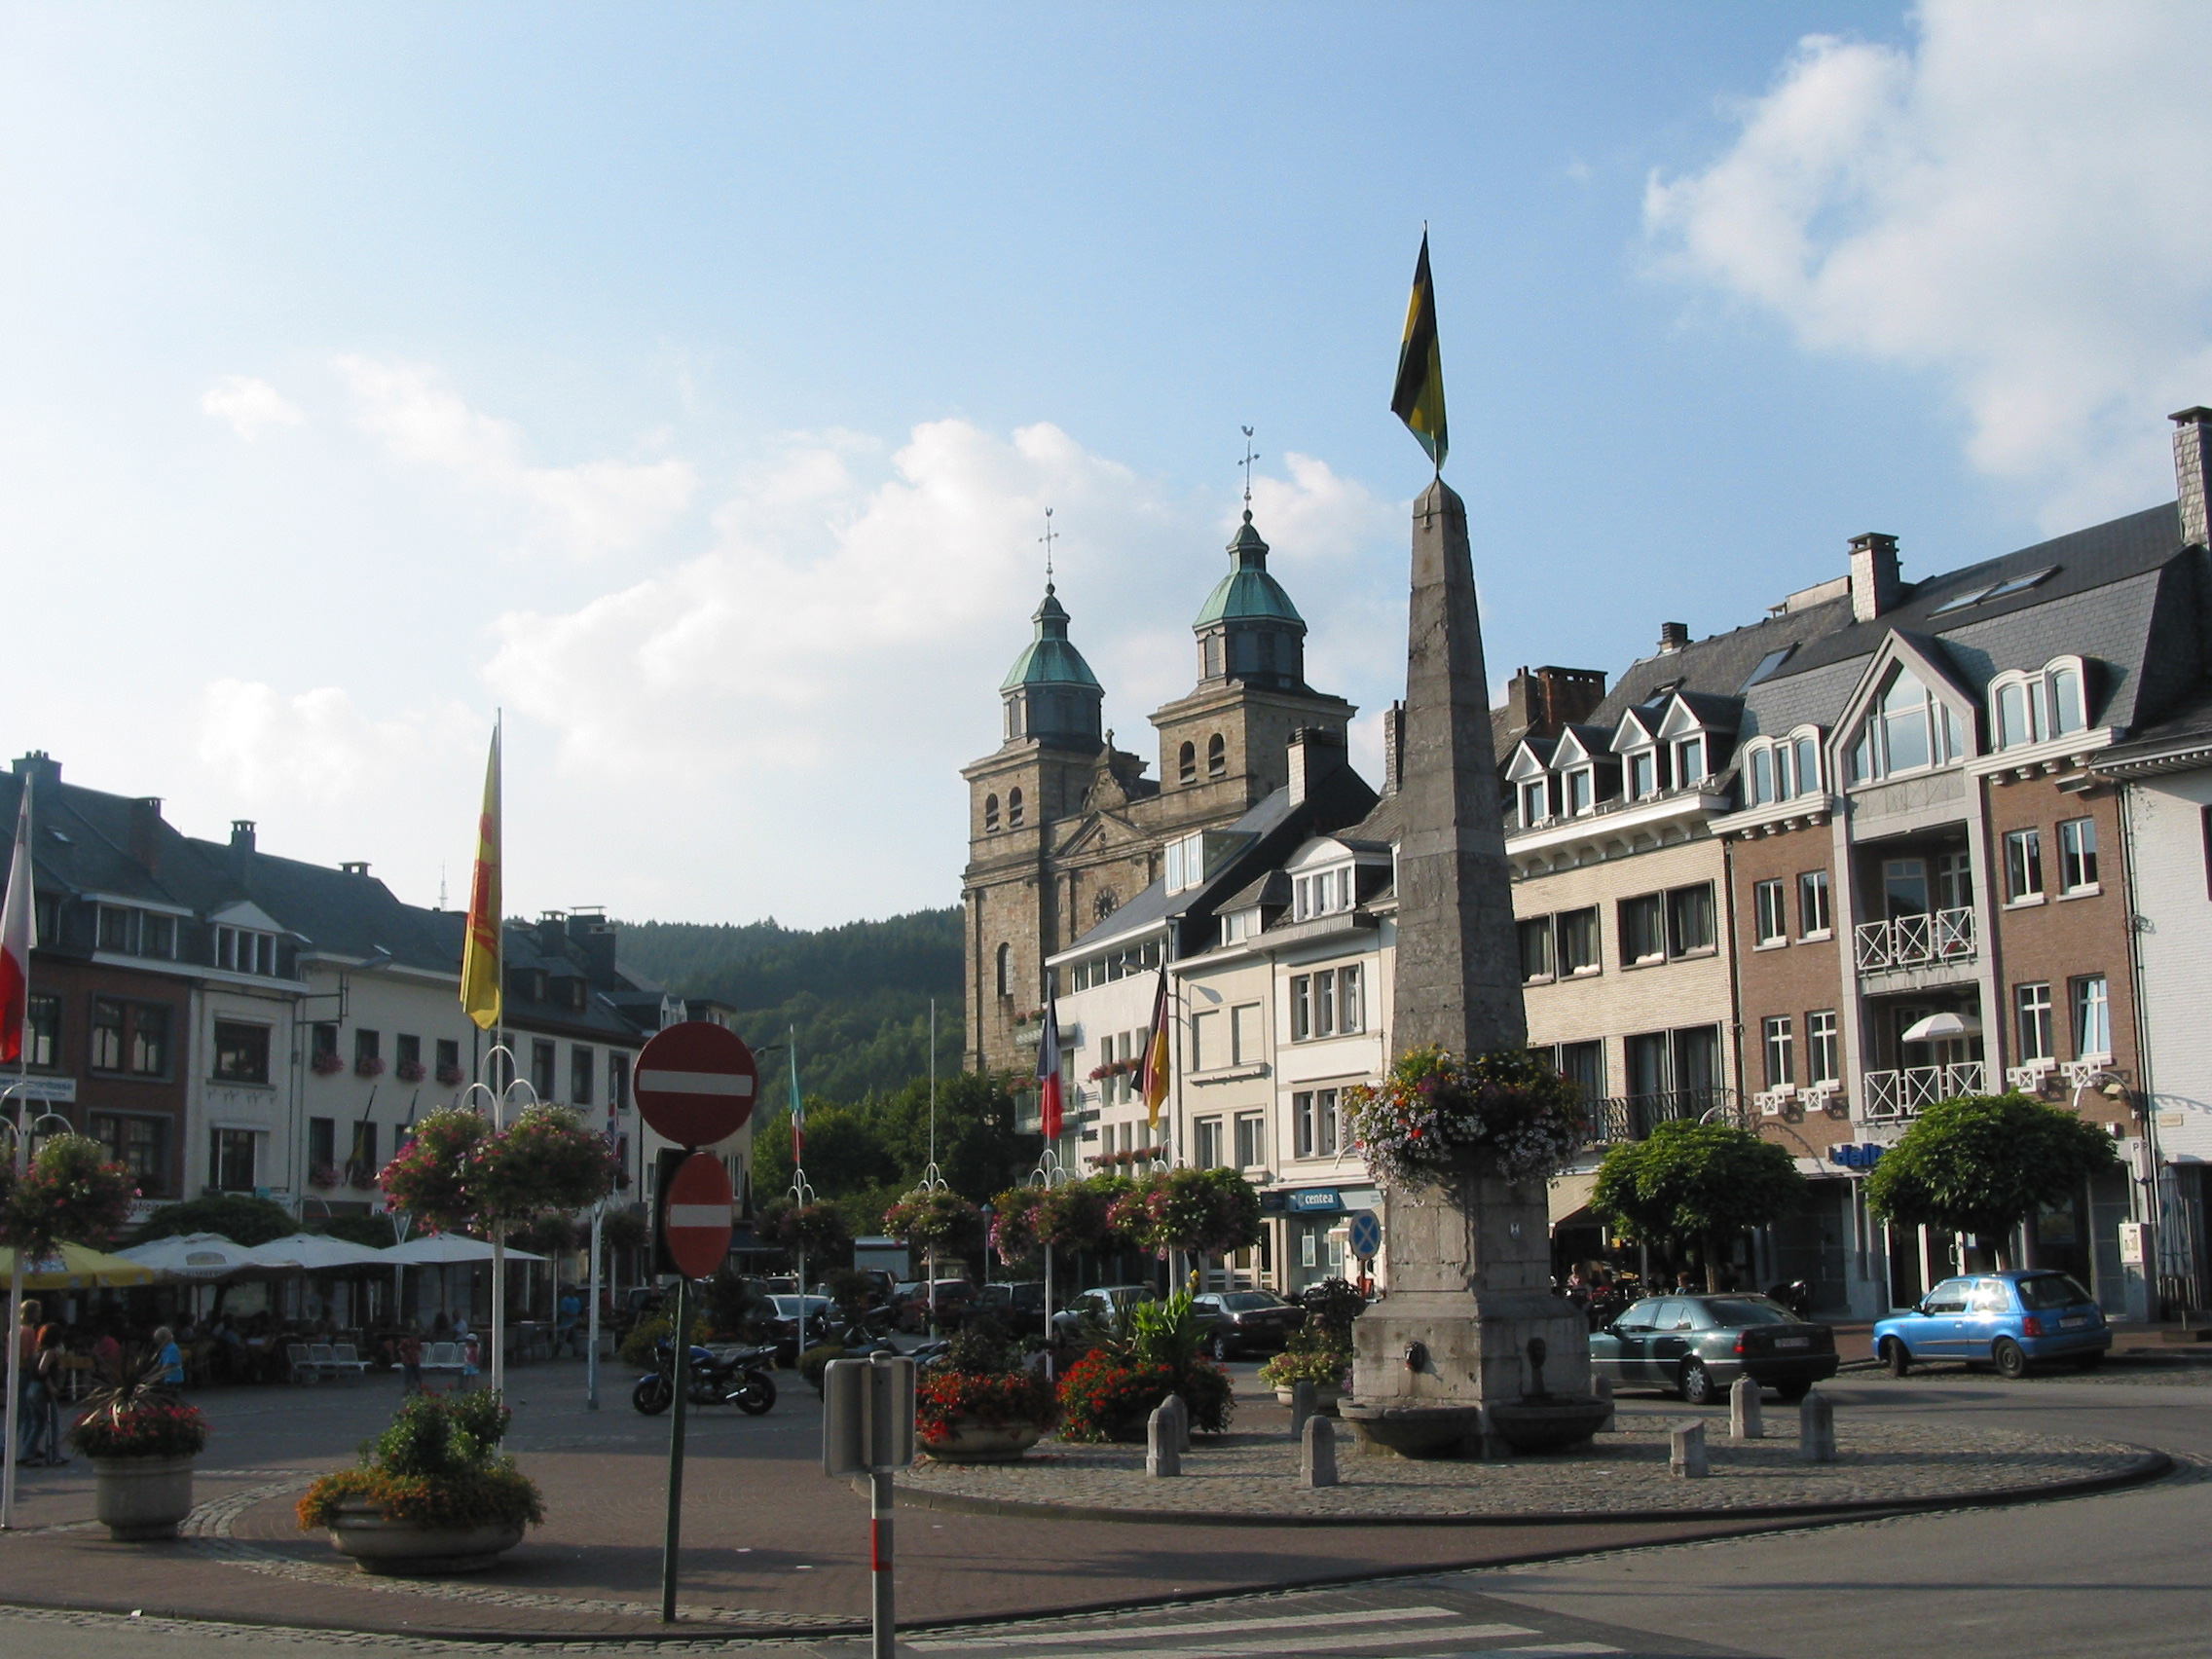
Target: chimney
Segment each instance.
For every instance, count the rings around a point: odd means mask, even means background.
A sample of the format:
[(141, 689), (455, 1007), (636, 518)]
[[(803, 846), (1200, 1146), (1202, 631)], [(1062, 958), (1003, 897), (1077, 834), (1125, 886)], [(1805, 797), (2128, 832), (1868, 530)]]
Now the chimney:
[(370, 871), (370, 864), (365, 861), (356, 861), (352, 862), (342, 862), (340, 867), (343, 873), (366, 878)]
[(162, 822), (160, 797), (142, 797), (129, 801), (128, 854), (151, 873), (158, 870), (160, 851), (159, 836)]
[(2198, 405), (2170, 416), (2176, 426), (2173, 438), (2182, 541), (2186, 544), (2212, 547), (2212, 521), (2208, 521), (2208, 476), (2212, 476), (2212, 410)]
[(1850, 538), (1850, 585), (1855, 622), (1870, 621), (1896, 608), (1900, 586), (1897, 537), (1879, 533), (1865, 533)]
[(1293, 733), (1287, 751), (1290, 797), (1293, 803), (1303, 803), (1334, 772), (1342, 768), (1346, 760), (1346, 744), (1340, 735), (1322, 728), (1305, 727)]
[(17, 776), (30, 779), (38, 786), (58, 785), (62, 767), (44, 751), (32, 751), (12, 762), (12, 771)]
[(1658, 654), (1670, 654), (1683, 649), (1689, 643), (1689, 631), (1686, 622), (1662, 622), (1658, 645)]
[[(1545, 665), (1535, 671), (1542, 689), (1546, 735), (1556, 734), (1564, 725), (1584, 720), (1594, 714), (1604, 696), (1606, 676), (1604, 671), (1582, 670)], [(1686, 644), (1687, 627), (1682, 627), (1682, 644)]]
[(1400, 787), (1403, 758), (1403, 701), (1397, 699), (1383, 714), (1383, 795), (1395, 794)]
[(256, 849), (256, 823), (250, 820), (234, 820), (231, 827), (230, 847), (234, 853), (253, 853)]

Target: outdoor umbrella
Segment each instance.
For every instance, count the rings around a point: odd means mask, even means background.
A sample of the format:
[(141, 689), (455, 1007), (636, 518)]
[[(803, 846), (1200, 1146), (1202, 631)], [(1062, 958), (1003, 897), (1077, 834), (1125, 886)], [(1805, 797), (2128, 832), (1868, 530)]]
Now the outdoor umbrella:
[[(27, 1262), (23, 1284), (25, 1289), (46, 1291), (145, 1285), (164, 1275), (159, 1271), (135, 1261), (94, 1250), (82, 1244), (63, 1243), (53, 1254)], [(12, 1275), (15, 1265), (15, 1250), (0, 1246), (0, 1280)]]
[(167, 1236), (129, 1248), (120, 1254), (132, 1262), (181, 1279), (205, 1280), (223, 1277), (237, 1271), (260, 1266), (248, 1249), (214, 1232)]
[[(377, 1252), (377, 1259), (383, 1263), (418, 1266), (438, 1266), (492, 1261), (494, 1248), (490, 1242), (458, 1235), (432, 1234)], [(510, 1246), (505, 1251), (508, 1260), (542, 1261), (544, 1257)]]
[(267, 1268), (296, 1267), (314, 1272), (356, 1267), (380, 1267), (387, 1264), (388, 1252), (328, 1235), (302, 1233), (251, 1247), (245, 1254), (251, 1262)]
[(1947, 1011), (1927, 1015), (1900, 1034), (1899, 1041), (1903, 1043), (1915, 1043), (1964, 1038), (1980, 1034), (1982, 1029), (1978, 1018), (1971, 1014), (1965, 1014)]

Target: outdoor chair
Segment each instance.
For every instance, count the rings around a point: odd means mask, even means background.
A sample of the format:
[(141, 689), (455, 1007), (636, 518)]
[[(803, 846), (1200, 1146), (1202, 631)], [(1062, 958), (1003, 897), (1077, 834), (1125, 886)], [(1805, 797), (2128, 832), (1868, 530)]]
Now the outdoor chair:
[(460, 1374), (464, 1368), (459, 1345), (452, 1342), (436, 1342), (424, 1346), (421, 1369), (424, 1374), (442, 1373)]
[(313, 1368), (319, 1381), (330, 1381), (337, 1376), (333, 1346), (328, 1344), (311, 1344), (308, 1347), (308, 1361)]
[(289, 1381), (298, 1384), (313, 1383), (320, 1381), (320, 1372), (312, 1359), (307, 1344), (286, 1344), (285, 1350)]
[(359, 1357), (355, 1346), (351, 1343), (338, 1343), (333, 1346), (332, 1357), (329, 1363), (330, 1375), (357, 1380), (370, 1368), (369, 1363)]

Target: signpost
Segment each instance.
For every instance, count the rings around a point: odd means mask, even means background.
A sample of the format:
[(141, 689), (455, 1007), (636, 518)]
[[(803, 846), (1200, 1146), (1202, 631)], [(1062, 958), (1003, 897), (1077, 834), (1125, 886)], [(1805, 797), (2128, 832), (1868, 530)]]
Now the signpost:
[(871, 1659), (896, 1659), (893, 1578), (894, 1472), (911, 1462), (914, 1453), (915, 1364), (911, 1359), (879, 1354), (868, 1360), (835, 1360), (826, 1366), (824, 1382), (824, 1473), (831, 1478), (867, 1475), (870, 1494)]
[(1373, 1210), (1363, 1210), (1350, 1215), (1347, 1228), (1347, 1244), (1351, 1254), (1360, 1261), (1360, 1284), (1364, 1293), (1371, 1277), (1373, 1261), (1381, 1252), (1383, 1235), (1381, 1217)]
[(691, 1279), (709, 1277), (728, 1255), (734, 1193), (721, 1160), (696, 1149), (727, 1139), (748, 1122), (757, 1090), (757, 1069), (750, 1048), (734, 1033), (711, 1022), (691, 1021), (665, 1028), (640, 1051), (634, 1074), (634, 1094), (642, 1117), (660, 1134), (683, 1147), (687, 1155), (660, 1194), (664, 1242), (679, 1272), (669, 1370), (673, 1392), (660, 1620), (676, 1623), (682, 1471), (686, 1418)]

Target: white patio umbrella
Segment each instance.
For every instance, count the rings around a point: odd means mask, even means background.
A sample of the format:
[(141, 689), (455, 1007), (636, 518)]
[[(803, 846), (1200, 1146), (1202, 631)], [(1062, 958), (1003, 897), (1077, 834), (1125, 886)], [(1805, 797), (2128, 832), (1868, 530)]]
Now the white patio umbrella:
[[(431, 1234), (375, 1252), (376, 1259), (382, 1263), (417, 1266), (439, 1266), (492, 1261), (494, 1253), (492, 1243), (459, 1235)], [(545, 1257), (507, 1246), (506, 1253), (508, 1260), (543, 1261)]]
[(354, 1267), (380, 1267), (387, 1264), (388, 1252), (332, 1236), (302, 1233), (252, 1247), (246, 1254), (258, 1265), (276, 1268), (298, 1267), (311, 1272)]
[(1945, 1011), (1928, 1015), (1907, 1028), (1899, 1039), (1903, 1043), (1916, 1043), (1956, 1039), (1981, 1035), (1982, 1028), (1977, 1015)]
[(186, 1280), (217, 1279), (240, 1270), (267, 1266), (256, 1260), (250, 1250), (218, 1234), (202, 1233), (165, 1237), (120, 1251), (121, 1256), (139, 1265)]

